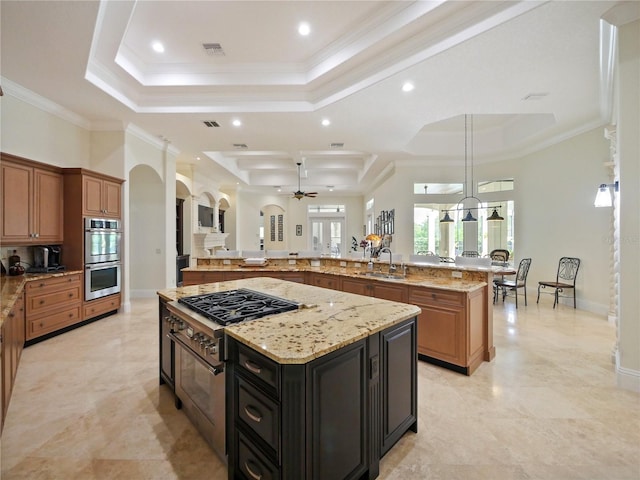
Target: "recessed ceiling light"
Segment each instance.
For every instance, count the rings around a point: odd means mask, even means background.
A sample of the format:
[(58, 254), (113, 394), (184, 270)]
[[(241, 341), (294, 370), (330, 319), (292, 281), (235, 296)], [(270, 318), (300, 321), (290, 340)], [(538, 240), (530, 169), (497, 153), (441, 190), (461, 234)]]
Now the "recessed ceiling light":
[(331, 192), (333, 191), (334, 187), (332, 186), (327, 186), (328, 190)]
[(298, 27), (298, 31), (300, 35), (305, 36), (309, 35), (311, 30), (309, 24), (305, 22), (301, 22)]
[(159, 53), (163, 53), (165, 50), (165, 49), (162, 43), (155, 41), (157, 42), (153, 42), (152, 47), (155, 52)]
[(324, 126), (329, 126), (331, 123), (332, 122), (328, 119), (326, 118), (322, 120), (321, 123)]
[(196, 159), (197, 161), (201, 160), (201, 157), (197, 156)]
[(414, 86), (411, 82), (407, 82), (403, 84), (402, 89), (404, 92), (408, 92), (412, 91), (415, 87)]
[(232, 122), (233, 125), (237, 127), (241, 126), (242, 124), (241, 120), (237, 119), (234, 119)]

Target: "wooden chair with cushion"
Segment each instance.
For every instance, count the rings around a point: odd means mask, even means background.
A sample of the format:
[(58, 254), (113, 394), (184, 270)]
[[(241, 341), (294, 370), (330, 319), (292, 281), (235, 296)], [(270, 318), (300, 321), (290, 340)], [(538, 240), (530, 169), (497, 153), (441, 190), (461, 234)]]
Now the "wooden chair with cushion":
[(494, 304), (499, 291), (503, 292), (502, 293), (503, 302), (509, 291), (513, 291), (515, 296), (515, 304), (518, 309), (518, 289), (522, 288), (524, 292), (525, 306), (527, 306), (526, 282), (531, 262), (531, 258), (525, 258), (520, 261), (515, 280), (506, 280), (504, 279), (494, 282)]
[(462, 257), (479, 257), (479, 253), (476, 251), (463, 251), (461, 254)]
[(556, 279), (555, 281), (539, 281), (537, 301), (538, 304), (541, 290), (547, 287), (553, 289), (553, 292), (541, 292), (544, 293), (553, 293), (554, 297), (553, 309), (559, 301), (560, 293), (569, 289), (573, 290), (573, 296), (574, 310), (576, 307), (576, 292), (575, 285), (581, 259), (573, 257), (562, 257), (559, 261)]

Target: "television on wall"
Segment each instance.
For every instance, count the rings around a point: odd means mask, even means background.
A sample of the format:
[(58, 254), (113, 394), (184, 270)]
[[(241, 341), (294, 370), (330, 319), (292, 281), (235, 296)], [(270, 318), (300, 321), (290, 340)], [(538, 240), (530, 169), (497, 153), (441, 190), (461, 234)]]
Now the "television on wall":
[(208, 227), (214, 227), (214, 222), (213, 218), (214, 214), (214, 208), (201, 205), (198, 205), (198, 222), (199, 226)]

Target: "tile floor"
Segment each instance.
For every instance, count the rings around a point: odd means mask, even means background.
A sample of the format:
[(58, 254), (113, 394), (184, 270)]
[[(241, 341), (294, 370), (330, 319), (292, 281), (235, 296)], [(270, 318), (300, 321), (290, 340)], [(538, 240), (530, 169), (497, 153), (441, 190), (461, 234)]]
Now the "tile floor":
[[(617, 389), (610, 354), (615, 336), (614, 327), (602, 318), (565, 306), (552, 311), (550, 303), (514, 309), (512, 299), (505, 305), (494, 307), (494, 333), (497, 355), (493, 362), (483, 364), (470, 378), (420, 361), (419, 370), (419, 433), (407, 433), (382, 461), (380, 480), (431, 479), (553, 479), (640, 479), (640, 394)], [(174, 403), (166, 386), (158, 386), (157, 300), (134, 300), (131, 313), (113, 316), (24, 349), (2, 439), (2, 479), (136, 479), (226, 479), (226, 470)]]

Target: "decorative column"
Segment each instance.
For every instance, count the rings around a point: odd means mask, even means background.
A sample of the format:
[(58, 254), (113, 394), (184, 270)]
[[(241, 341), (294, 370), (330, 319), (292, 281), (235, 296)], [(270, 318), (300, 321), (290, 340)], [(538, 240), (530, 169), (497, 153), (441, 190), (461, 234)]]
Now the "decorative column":
[[(619, 346), (619, 330), (618, 319), (619, 297), (620, 255), (619, 251), (620, 241), (620, 224), (619, 195), (614, 193), (610, 218), (609, 235), (607, 239), (609, 244), (610, 255), (609, 262), (609, 301), (608, 321), (615, 324), (616, 328), (616, 340), (612, 352), (612, 360), (615, 364), (615, 360)], [(609, 153), (609, 158), (605, 165), (608, 171), (609, 179), (609, 183), (613, 183), (619, 176), (619, 161), (617, 149), (617, 134), (616, 125), (611, 124), (604, 128), (604, 137), (609, 140), (610, 144)]]

